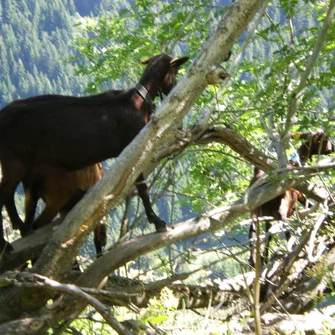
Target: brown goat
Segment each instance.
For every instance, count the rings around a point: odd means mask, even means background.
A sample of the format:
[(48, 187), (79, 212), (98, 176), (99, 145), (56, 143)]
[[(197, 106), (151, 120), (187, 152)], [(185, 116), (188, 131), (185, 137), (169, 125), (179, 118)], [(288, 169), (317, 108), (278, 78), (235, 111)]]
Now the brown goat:
[[(284, 193), (256, 208), (251, 213), (252, 221), (249, 232), (250, 248), (250, 257), (249, 262), (251, 266), (255, 266), (256, 261), (255, 246), (255, 242), (257, 237), (256, 230), (256, 224), (259, 217), (272, 217), (271, 220), (265, 220), (265, 232), (268, 233), (271, 227), (271, 221), (274, 220), (279, 220), (284, 222), (295, 212), (297, 201), (306, 206), (306, 199), (302, 193), (297, 190), (290, 188), (284, 192)], [(308, 159), (311, 159), (313, 155), (322, 154), (327, 155), (334, 152), (334, 145), (323, 132), (317, 132), (313, 134), (307, 133), (296, 133), (291, 135), (295, 139), (302, 139), (306, 140), (302, 143), (297, 152), (298, 156), (294, 158), (290, 161), (292, 165), (305, 165)], [(269, 254), (269, 244), (271, 240), (271, 235), (269, 235), (266, 241), (262, 258), (262, 263), (267, 263)], [(265, 174), (265, 172), (255, 166), (254, 171), (254, 175), (250, 183), (250, 186)], [(288, 241), (290, 237), (289, 230), (284, 233), (286, 238)]]
[[(36, 167), (45, 165), (68, 171), (78, 170), (112, 157), (117, 157), (147, 123), (153, 110), (153, 100), (160, 90), (167, 95), (176, 83), (176, 75), (179, 68), (189, 58), (174, 59), (170, 56), (164, 54), (150, 58), (146, 69), (139, 82), (134, 88), (116, 96), (108, 92), (88, 97), (52, 96), (43, 96), (17, 101), (4, 108), (0, 114), (0, 158), (3, 176), (0, 186), (0, 208), (8, 204), (11, 200), (18, 184), (31, 175)], [(149, 222), (154, 224), (157, 231), (166, 231), (166, 224), (153, 211), (150, 200), (147, 187), (142, 173), (138, 178), (137, 188), (144, 205)], [(0, 247), (4, 247), (6, 243), (1, 230)]]
[[(38, 228), (50, 223), (58, 213), (63, 217), (69, 212), (72, 208), (94, 184), (103, 177), (104, 173), (101, 163), (97, 163), (86, 168), (74, 171), (65, 171), (51, 167), (39, 166), (38, 170), (34, 170), (34, 178), (31, 185), (24, 185), (25, 195), (25, 222), (21, 231), (21, 235), (24, 235), (25, 233), (32, 224), (34, 229)], [(97, 256), (100, 256), (102, 252), (102, 247), (106, 245), (107, 237), (107, 219), (105, 216), (99, 223), (94, 232), (94, 242)], [(45, 203), (45, 207), (39, 217), (34, 221), (35, 212), (38, 200), (41, 197)]]

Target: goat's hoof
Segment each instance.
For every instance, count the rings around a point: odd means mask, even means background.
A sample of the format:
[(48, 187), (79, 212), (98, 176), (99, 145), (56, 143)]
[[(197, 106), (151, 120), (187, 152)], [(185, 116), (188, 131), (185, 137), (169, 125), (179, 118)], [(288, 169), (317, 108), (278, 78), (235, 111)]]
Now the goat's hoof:
[(166, 224), (163, 220), (159, 219), (159, 221), (154, 222), (155, 226), (156, 232), (164, 232), (168, 231), (168, 228)]
[(169, 230), (167, 226), (162, 227), (164, 226), (160, 227), (157, 228), (156, 226), (156, 232), (160, 233), (165, 232), (167, 232)]
[(153, 212), (152, 215), (148, 216), (148, 220), (150, 223), (155, 225), (156, 232), (166, 232), (167, 230), (167, 226), (165, 222), (155, 214)]

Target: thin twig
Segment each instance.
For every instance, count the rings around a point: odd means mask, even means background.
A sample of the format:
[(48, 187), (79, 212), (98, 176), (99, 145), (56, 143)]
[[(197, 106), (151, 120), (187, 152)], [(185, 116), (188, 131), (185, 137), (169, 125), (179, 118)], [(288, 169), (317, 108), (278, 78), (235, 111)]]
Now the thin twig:
[(289, 133), (293, 127), (294, 119), (295, 114), (300, 103), (302, 98), (302, 94), (306, 87), (306, 83), (315, 65), (317, 59), (320, 53), (322, 47), (326, 39), (327, 33), (332, 22), (335, 13), (335, 0), (331, 0), (329, 6), (326, 18), (325, 17), (324, 23), (320, 32), (316, 43), (314, 47), (311, 55), (306, 65), (305, 69), (301, 74), (299, 83), (296, 89), (292, 93), (292, 100), (289, 106), (286, 121), (285, 127), (282, 138), (284, 139), (289, 137)]
[(191, 20), (194, 16), (194, 14), (196, 10), (196, 6), (193, 6), (192, 10), (190, 11), (183, 24), (180, 28), (173, 41), (172, 42), (168, 51), (168, 54), (172, 54), (173, 51), (177, 43), (180, 39), (182, 35), (184, 30), (187, 25)]

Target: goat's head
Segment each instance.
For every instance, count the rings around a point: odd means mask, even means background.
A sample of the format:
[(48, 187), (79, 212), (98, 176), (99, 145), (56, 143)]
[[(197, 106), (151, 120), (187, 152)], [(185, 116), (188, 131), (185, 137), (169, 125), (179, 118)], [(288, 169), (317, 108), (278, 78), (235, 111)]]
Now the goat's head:
[(335, 150), (334, 144), (325, 133), (321, 132), (316, 132), (318, 133), (314, 134), (310, 140), (310, 151), (312, 155), (315, 154), (322, 154), (327, 155), (334, 152)]
[(335, 151), (334, 143), (329, 139), (329, 136), (322, 131), (318, 131), (314, 133), (293, 133), (291, 138), (298, 139), (303, 139), (305, 140), (298, 149), (298, 154), (303, 165), (307, 160), (312, 158), (313, 155), (318, 155), (320, 154), (325, 155), (329, 155)]
[(169, 93), (175, 85), (176, 83), (176, 77), (179, 69), (181, 65), (185, 63), (189, 58), (188, 57), (174, 58), (168, 55), (164, 54), (156, 56), (155, 56), (148, 58), (142, 58), (141, 61), (142, 64), (147, 64), (147, 70), (150, 66), (163, 59), (165, 60), (167, 57), (170, 61), (170, 66), (169, 70), (160, 86), (160, 92), (164, 94), (164, 95), (168, 95)]
[(249, 186), (251, 186), (253, 184), (259, 179), (266, 174), (264, 171), (259, 168), (255, 166), (253, 172), (254, 170), (254, 174), (252, 180), (250, 182)]

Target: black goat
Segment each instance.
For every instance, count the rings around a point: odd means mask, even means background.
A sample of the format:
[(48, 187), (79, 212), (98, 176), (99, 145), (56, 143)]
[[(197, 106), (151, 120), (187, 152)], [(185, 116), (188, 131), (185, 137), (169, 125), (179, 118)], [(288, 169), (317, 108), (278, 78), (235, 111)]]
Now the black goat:
[[(249, 232), (250, 246), (250, 257), (249, 262), (251, 266), (255, 266), (256, 259), (255, 246), (255, 242), (257, 237), (256, 230), (256, 222), (259, 217), (272, 217), (273, 219), (269, 220), (265, 220), (265, 233), (268, 233), (271, 227), (271, 220), (279, 220), (284, 222), (295, 212), (297, 201), (306, 206), (306, 199), (304, 195), (297, 190), (290, 188), (284, 192), (284, 193), (256, 208), (251, 213), (252, 221)], [(298, 157), (294, 157), (291, 161), (291, 165), (303, 165), (314, 155), (322, 154), (327, 155), (334, 152), (334, 144), (329, 139), (327, 135), (322, 132), (317, 132), (313, 134), (309, 133), (295, 133), (291, 135), (295, 139), (305, 139), (297, 151)], [(269, 246), (271, 239), (271, 234), (267, 239), (265, 244), (262, 262), (268, 263)], [(255, 166), (254, 171), (254, 176), (250, 183), (250, 186), (265, 174), (265, 172)], [(289, 230), (285, 232), (286, 240), (289, 240), (290, 236)]]
[[(3, 176), (0, 185), (0, 209), (11, 200), (18, 184), (33, 173), (34, 167), (42, 165), (47, 165), (69, 171), (80, 169), (112, 157), (117, 157), (147, 123), (152, 112), (152, 102), (160, 90), (167, 95), (176, 83), (176, 75), (179, 68), (189, 58), (174, 59), (167, 55), (163, 54), (151, 58), (146, 69), (139, 82), (134, 88), (116, 96), (108, 91), (104, 93), (89, 97), (51, 96), (44, 96), (16, 101), (3, 109), (0, 114), (0, 158)], [(166, 231), (166, 224), (154, 212), (151, 205), (147, 187), (142, 174), (138, 178), (137, 188), (144, 205), (149, 222), (154, 224), (157, 231)], [(4, 247), (6, 243), (1, 230), (0, 247)]]
[[(103, 175), (102, 165), (99, 162), (83, 169), (72, 171), (67, 171), (50, 166), (44, 165), (35, 167), (30, 174), (26, 176), (22, 181), (25, 197), (25, 217), (24, 224), (19, 216), (15, 205), (14, 196), (6, 202), (6, 206), (8, 214), (14, 228), (20, 231), (22, 237), (32, 229), (37, 229), (50, 223), (55, 216), (59, 213), (63, 216), (83, 197), (84, 193), (98, 181)], [(57, 100), (63, 101), (68, 98), (71, 100), (72, 96), (53, 95), (52, 94), (27, 98), (23, 100), (18, 100), (11, 103), (11, 108), (14, 104), (41, 102), (41, 101), (50, 102)], [(106, 237), (99, 238), (98, 234), (106, 235), (106, 227), (98, 228), (95, 231), (95, 243), (97, 254), (101, 253), (102, 247), (101, 240), (105, 245)], [(42, 198), (46, 205), (39, 217), (34, 221), (37, 205), (39, 198)], [(110, 90), (102, 93), (111, 97), (125, 93), (129, 90)], [(147, 65), (150, 61), (150, 58), (140, 62)], [(108, 223), (101, 221), (104, 226)]]

